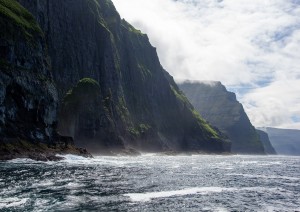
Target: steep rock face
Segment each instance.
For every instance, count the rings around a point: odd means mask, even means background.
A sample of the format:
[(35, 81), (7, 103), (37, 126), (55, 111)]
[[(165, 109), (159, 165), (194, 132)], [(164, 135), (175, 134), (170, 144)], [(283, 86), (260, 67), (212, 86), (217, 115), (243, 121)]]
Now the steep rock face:
[(265, 153), (270, 155), (277, 154), (270, 141), (269, 137), (267, 133), (261, 130), (256, 130), (264, 147)]
[(282, 129), (266, 127), (264, 128), (259, 128), (259, 130), (266, 132), (269, 136), (270, 141), (275, 150), (276, 150), (277, 154), (286, 155), (295, 155), (300, 156), (300, 130), (288, 129)]
[(47, 147), (37, 146), (41, 144), (57, 146), (55, 145), (60, 145), (64, 148), (73, 141), (66, 138), (61, 137), (55, 132), (58, 98), (57, 92), (49, 70), (49, 61), (46, 52), (45, 43), (42, 31), (31, 14), (18, 3), (14, 0), (0, 0), (0, 24), (1, 28), (0, 41), (0, 151), (1, 159), (8, 159), (21, 156), (32, 155), (32, 152), (39, 152), (46, 151)]
[[(71, 123), (70, 125), (60, 124), (60, 131), (66, 135), (74, 137), (81, 145), (98, 144), (98, 150), (106, 146), (126, 146), (148, 151), (181, 150), (200, 150), (218, 152), (224, 151), (219, 134), (203, 120), (179, 90), (171, 77), (161, 67), (155, 48), (149, 42), (148, 37), (128, 24), (125, 20), (121, 20), (111, 1), (107, 0), (66, 0), (62, 1), (40, 0), (18, 0), (35, 15), (45, 33), (50, 56), (52, 60), (52, 67), (54, 79), (58, 87), (59, 98), (62, 102), (59, 123)], [(90, 78), (99, 83), (99, 93), (92, 103), (83, 101), (79, 104), (90, 104), (94, 115), (79, 115), (86, 113), (81, 109), (70, 118), (64, 107), (66, 93), (75, 87), (82, 78)], [(83, 128), (88, 128), (86, 132), (95, 132), (86, 134)]]
[(219, 128), (222, 132), (226, 134), (232, 142), (231, 151), (234, 153), (259, 154), (264, 154), (264, 148), (255, 129), (250, 122), (250, 121), (241, 104), (236, 99), (235, 94), (227, 91), (225, 87), (219, 82), (187, 82), (179, 84), (180, 89), (185, 93), (188, 98), (202, 116), (213, 125)]
[[(124, 149), (123, 143), (115, 132), (114, 124), (109, 115), (111, 111), (110, 102), (110, 97), (107, 97), (102, 101), (100, 86), (98, 82), (89, 78), (84, 78), (78, 82), (78, 84), (67, 93), (62, 104), (61, 116), (62, 116), (60, 125), (61, 133), (70, 135), (76, 139), (78, 145), (88, 147), (91, 152), (99, 153), (102, 150), (110, 149), (118, 152)], [(100, 140), (97, 138), (103, 138)], [(107, 153), (106, 151), (101, 153)]]
[[(1, 29), (4, 29), (4, 33), (1, 32), (0, 48), (1, 52), (1, 73), (0, 78), (1, 90), (0, 95), (1, 113), (1, 117), (0, 121), (2, 138), (8, 136), (15, 137), (17, 132), (20, 137), (30, 138), (38, 141), (43, 140), (46, 142), (50, 140), (53, 134), (53, 128), (56, 118), (56, 109), (58, 100), (57, 93), (48, 68), (47, 60), (47, 56), (45, 52), (45, 43), (42, 38), (42, 33), (38, 26), (34, 20), (33, 16), (18, 4), (14, 1), (1, 1), (1, 7), (2, 11), (1, 18)], [(18, 17), (25, 25), (21, 25), (14, 18), (15, 13)]]

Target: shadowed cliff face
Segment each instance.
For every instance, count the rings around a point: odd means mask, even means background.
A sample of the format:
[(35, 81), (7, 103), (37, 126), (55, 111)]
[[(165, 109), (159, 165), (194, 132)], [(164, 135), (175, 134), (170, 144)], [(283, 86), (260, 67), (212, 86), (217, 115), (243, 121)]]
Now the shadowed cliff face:
[(121, 151), (125, 148), (123, 142), (116, 132), (116, 127), (111, 117), (112, 116), (111, 97), (112, 96), (102, 97), (99, 83), (91, 78), (84, 78), (78, 82), (78, 84), (65, 95), (61, 108), (60, 117), (60, 129), (62, 134), (69, 135), (75, 138), (78, 145), (88, 147), (93, 153), (107, 153), (108, 149), (115, 151)]
[(182, 90), (201, 115), (213, 125), (217, 127), (228, 136), (232, 143), (231, 152), (237, 153), (264, 154), (264, 148), (255, 129), (252, 125), (241, 104), (237, 101), (234, 93), (228, 92), (224, 86), (219, 82), (200, 82), (194, 83), (186, 82), (179, 85)]
[(0, 19), (1, 28), (0, 41), (1, 60), (0, 69), (0, 81), (1, 87), (0, 98), (1, 110), (0, 121), (1, 129), (0, 134), (1, 139), (6, 138), (14, 138), (19, 137), (25, 139), (29, 138), (35, 141), (49, 142), (52, 138), (53, 134), (53, 129), (56, 119), (56, 110), (58, 101), (57, 92), (51, 77), (48, 67), (48, 62), (42, 32), (31, 14), (14, 1), (0, 1), (1, 8)]
[[(38, 155), (44, 152), (62, 152), (63, 148), (67, 149), (67, 145), (72, 143), (72, 139), (59, 136), (56, 132), (58, 95), (56, 88), (49, 70), (49, 59), (46, 50), (44, 36), (34, 17), (24, 8), (14, 0), (0, 0), (0, 25), (1, 29), (0, 40), (0, 159), (11, 159), (17, 157), (31, 157), (34, 159), (40, 159), (47, 160), (47, 156)], [(53, 147), (50, 151), (46, 145), (50, 145)], [(72, 147), (73, 153), (76, 153), (77, 149)], [(56, 148), (56, 146), (61, 146), (61, 148)]]
[(275, 154), (276, 154), (276, 152), (271, 143), (269, 137), (267, 133), (261, 130), (256, 130), (264, 147), (265, 153), (270, 155)]
[[(172, 77), (165, 72), (161, 66), (155, 49), (149, 42), (148, 37), (128, 24), (125, 20), (121, 20), (111, 1), (97, 0), (66, 0), (62, 1), (40, 0), (18, 0), (34, 14), (44, 31), (52, 63), (53, 76), (58, 88), (59, 97), (61, 104), (60, 122), (59, 128), (62, 133), (73, 137), (83, 146), (93, 143), (100, 150), (107, 147), (119, 146), (132, 147), (142, 150), (151, 151), (178, 150), (199, 150), (217, 152), (223, 151), (222, 142), (217, 132), (208, 125), (197, 113), (185, 97), (179, 90)], [(82, 78), (90, 78), (99, 83), (99, 93), (91, 99), (82, 98), (77, 111), (73, 114), (65, 110), (66, 94), (77, 86)], [(89, 116), (84, 105), (90, 105)]]

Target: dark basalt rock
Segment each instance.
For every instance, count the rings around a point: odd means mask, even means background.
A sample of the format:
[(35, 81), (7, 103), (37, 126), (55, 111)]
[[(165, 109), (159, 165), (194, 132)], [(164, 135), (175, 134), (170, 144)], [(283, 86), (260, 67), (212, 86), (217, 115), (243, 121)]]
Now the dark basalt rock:
[(57, 91), (49, 69), (49, 59), (46, 50), (46, 45), (42, 31), (31, 14), (18, 3), (14, 0), (0, 0), (0, 25), (1, 29), (0, 40), (0, 120), (0, 146), (1, 158), (13, 158), (21, 156), (26, 156), (34, 158), (39, 158), (38, 154), (46, 152), (36, 150), (34, 145), (28, 145), (32, 148), (23, 149), (19, 142), (21, 140), (29, 144), (35, 144), (56, 145), (63, 138), (56, 133), (57, 117), (56, 117), (58, 101)]
[[(91, 151), (108, 153), (107, 152), (130, 148), (145, 151), (181, 151), (198, 150), (212, 152), (224, 152), (223, 141), (218, 132), (203, 120), (193, 107), (179, 90), (172, 77), (162, 68), (155, 49), (149, 42), (147, 35), (141, 33), (120, 17), (110, 0), (66, 0), (62, 1), (42, 0), (18, 0), (21, 4), (32, 12), (38, 21), (45, 35), (52, 63), (53, 77), (57, 86), (61, 112), (59, 120), (59, 131), (64, 135), (73, 137), (77, 143)], [(84, 94), (75, 102), (76, 108), (72, 113), (68, 108), (68, 94), (74, 97), (76, 88), (84, 77), (95, 80), (99, 85), (95, 96)]]
[[(101, 95), (100, 87), (99, 83), (92, 79), (88, 78), (84, 78), (79, 81), (78, 84), (65, 95), (61, 108), (59, 128), (61, 134), (72, 136), (76, 141), (78, 145), (89, 148), (92, 152), (99, 153), (98, 149), (100, 150), (105, 149), (104, 154), (107, 149), (113, 149), (116, 151), (125, 149), (123, 142), (118, 136), (113, 122), (111, 116), (112, 111), (111, 104), (111, 96), (103, 98)], [(103, 138), (100, 141), (99, 138)], [(96, 149), (96, 151), (92, 150)]]
[(28, 158), (39, 161), (59, 161), (65, 158), (62, 156), (58, 156), (56, 155), (74, 154), (85, 157), (92, 157), (92, 155), (88, 153), (86, 149), (78, 148), (73, 145), (73, 139), (66, 141), (66, 137), (62, 137), (54, 143), (49, 144), (38, 142), (30, 142), (18, 139), (13, 139), (0, 142), (0, 160), (9, 160), (17, 158)]
[(235, 94), (226, 90), (225, 86), (218, 82), (190, 82), (188, 81), (183, 83), (179, 84), (180, 89), (185, 93), (188, 98), (200, 114), (213, 125), (222, 131), (232, 142), (231, 150), (233, 153), (250, 154), (265, 154), (264, 147), (255, 129), (252, 125), (242, 106), (237, 100)]

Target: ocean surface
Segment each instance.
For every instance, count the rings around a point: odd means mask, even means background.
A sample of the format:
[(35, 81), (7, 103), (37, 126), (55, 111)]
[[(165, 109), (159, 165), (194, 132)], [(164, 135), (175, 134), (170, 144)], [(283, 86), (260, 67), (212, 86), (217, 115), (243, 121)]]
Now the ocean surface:
[(8, 162), (0, 162), (0, 211), (113, 211), (281, 211), (300, 211), (300, 157), (272, 156), (217, 156), (213, 155), (171, 156), (146, 155), (135, 157), (97, 157), (93, 159), (88, 159), (76, 156), (68, 155), (64, 161), (56, 162), (37, 162), (26, 159), (18, 159)]

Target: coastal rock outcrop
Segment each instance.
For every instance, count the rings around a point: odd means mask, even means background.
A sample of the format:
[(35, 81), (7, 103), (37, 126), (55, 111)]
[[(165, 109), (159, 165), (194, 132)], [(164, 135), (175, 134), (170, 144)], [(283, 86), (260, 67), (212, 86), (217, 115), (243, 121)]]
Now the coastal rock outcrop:
[[(62, 1), (42, 0), (18, 0), (24, 7), (28, 8), (38, 21), (44, 33), (52, 62), (52, 73), (58, 89), (58, 94), (60, 111), (59, 122), (59, 130), (64, 135), (74, 137), (76, 142), (81, 145), (100, 152), (116, 149), (136, 149), (144, 151), (193, 151), (224, 152), (225, 143), (218, 132), (207, 123), (194, 109), (184, 95), (178, 88), (173, 79), (161, 66), (155, 49), (150, 43), (148, 37), (121, 18), (110, 0), (66, 0)], [(94, 79), (98, 84), (97, 95), (92, 97), (83, 96), (76, 104), (80, 106), (72, 114), (66, 107), (68, 96), (74, 96), (76, 88), (81, 85), (81, 79)], [(84, 105), (88, 105), (85, 109)]]
[(231, 150), (233, 153), (252, 154), (265, 154), (264, 147), (255, 129), (244, 110), (242, 104), (237, 101), (235, 94), (226, 90), (225, 86), (218, 82), (191, 82), (187, 81), (179, 84), (180, 89), (184, 92), (190, 101), (195, 107), (198, 112), (211, 124), (221, 130), (225, 134), (227, 135), (232, 142)]
[(72, 145), (73, 140), (58, 135), (56, 131), (57, 119), (56, 115), (57, 113), (58, 97), (56, 88), (49, 69), (50, 64), (43, 33), (33, 16), (24, 8), (20, 4), (13, 0), (0, 0), (0, 26), (1, 30), (0, 39), (0, 159), (11, 159), (17, 157), (29, 157), (54, 159), (55, 152), (60, 153), (66, 152), (83, 153), (84, 150), (77, 149)]

